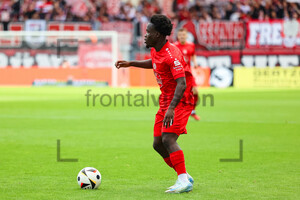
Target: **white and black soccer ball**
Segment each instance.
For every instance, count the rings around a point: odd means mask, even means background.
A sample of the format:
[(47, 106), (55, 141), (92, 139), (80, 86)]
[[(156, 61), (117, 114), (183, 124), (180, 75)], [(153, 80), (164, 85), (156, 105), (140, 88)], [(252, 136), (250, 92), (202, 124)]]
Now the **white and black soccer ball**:
[(83, 189), (96, 189), (100, 186), (101, 182), (101, 176), (100, 172), (96, 169), (92, 167), (84, 167), (78, 174), (77, 179), (79, 186)]

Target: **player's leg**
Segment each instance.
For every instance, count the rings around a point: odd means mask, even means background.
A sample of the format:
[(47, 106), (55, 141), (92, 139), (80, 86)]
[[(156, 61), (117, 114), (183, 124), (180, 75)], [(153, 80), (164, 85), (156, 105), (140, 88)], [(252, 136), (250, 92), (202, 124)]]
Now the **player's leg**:
[(168, 152), (164, 146), (162, 142), (162, 126), (165, 113), (163, 110), (159, 109), (159, 110), (156, 115), (155, 119), (154, 130), (154, 136), (153, 147), (162, 157), (168, 166), (169, 166), (174, 169), (174, 168), (170, 159), (169, 153)]
[(200, 117), (197, 115), (195, 110), (198, 102), (199, 96), (198, 91), (196, 86), (193, 86), (192, 89), (193, 94), (194, 98), (194, 102), (193, 109), (191, 115), (195, 120), (200, 120)]
[(183, 152), (177, 142), (177, 140), (179, 136), (177, 134), (173, 133), (168, 133), (164, 132), (162, 135), (162, 142), (165, 148), (166, 148), (170, 155), (170, 159), (175, 170), (177, 172), (178, 178), (174, 186), (171, 186), (169, 190), (165, 192), (171, 193), (175, 193), (188, 192), (192, 190), (193, 186), (189, 179), (188, 175), (186, 171), (184, 156)]
[(174, 168), (178, 175), (183, 174), (181, 173), (186, 173), (186, 169), (185, 166), (183, 153), (180, 147), (177, 142), (178, 137), (180, 137), (177, 134), (173, 133), (163, 133), (162, 136), (162, 143), (165, 148), (169, 154), (170, 155), (170, 159), (172, 163)]
[(162, 137), (160, 136), (156, 136), (158, 137), (154, 137), (153, 146), (153, 147), (155, 150), (156, 151), (164, 158), (169, 157), (169, 153), (168, 152), (164, 146), (162, 142)]
[(174, 168), (170, 159), (169, 153), (165, 147), (164, 146), (162, 142), (162, 137), (160, 136), (156, 136), (158, 137), (154, 137), (153, 146), (153, 147), (155, 150), (156, 151), (160, 154), (166, 163), (168, 165), (172, 168), (174, 169)]
[(187, 192), (193, 189), (193, 181), (192, 177), (190, 177), (186, 171), (185, 163), (184, 159), (184, 155), (180, 147), (177, 142), (179, 135), (187, 133), (186, 126), (193, 107), (189, 104), (179, 104), (175, 109), (174, 120), (172, 126), (168, 127), (162, 127), (162, 142), (164, 146), (167, 150), (170, 156), (170, 159), (178, 176), (178, 178), (175, 185), (171, 186), (166, 192), (171, 193), (176, 193)]

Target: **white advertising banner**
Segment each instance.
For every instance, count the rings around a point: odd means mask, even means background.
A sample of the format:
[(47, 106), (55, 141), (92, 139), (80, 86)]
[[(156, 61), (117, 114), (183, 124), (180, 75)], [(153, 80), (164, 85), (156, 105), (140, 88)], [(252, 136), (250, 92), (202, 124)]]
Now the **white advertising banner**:
[(248, 48), (271, 47), (277, 47), (292, 48), (296, 47), (300, 45), (300, 21), (296, 20), (275, 20), (273, 21), (250, 21), (248, 24), (248, 29), (247, 46)]

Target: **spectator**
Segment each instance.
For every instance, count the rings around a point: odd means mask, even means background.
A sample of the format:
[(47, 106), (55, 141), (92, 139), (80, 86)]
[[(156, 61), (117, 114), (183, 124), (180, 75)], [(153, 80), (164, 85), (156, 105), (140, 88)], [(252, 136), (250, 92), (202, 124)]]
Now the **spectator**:
[(212, 22), (212, 19), (210, 15), (204, 10), (202, 16), (204, 21), (208, 22)]
[(220, 8), (214, 5), (212, 5), (211, 10), (212, 12), (212, 16), (214, 20), (220, 20), (222, 19), (224, 14), (222, 9), (218, 9)]
[(224, 19), (229, 20), (230, 20), (231, 15), (234, 13), (233, 7), (233, 3), (231, 2), (227, 4), (225, 10), (225, 14)]
[(38, 12), (35, 10), (35, 4), (33, 3), (31, 4), (27, 4), (27, 7), (24, 8), (24, 18), (25, 20), (30, 19), (32, 19), (34, 14)]
[(188, 8), (185, 6), (183, 7), (179, 10), (177, 12), (179, 21), (186, 20), (190, 19), (190, 14)]
[(245, 14), (248, 14), (249, 13), (251, 8), (250, 9), (249, 1), (247, 0), (241, 0), (240, 9), (241, 12)]
[(107, 6), (105, 2), (103, 2), (99, 5), (101, 6), (97, 8), (99, 14), (98, 15), (97, 20), (99, 20), (99, 22), (108, 22), (109, 20), (109, 15), (107, 11)]
[(2, 8), (1, 14), (0, 19), (1, 17), (1, 21), (3, 25), (3, 29), (6, 30), (8, 30), (8, 26), (10, 19), (10, 12), (9, 8), (10, 9), (9, 7), (4, 7), (6, 8)]

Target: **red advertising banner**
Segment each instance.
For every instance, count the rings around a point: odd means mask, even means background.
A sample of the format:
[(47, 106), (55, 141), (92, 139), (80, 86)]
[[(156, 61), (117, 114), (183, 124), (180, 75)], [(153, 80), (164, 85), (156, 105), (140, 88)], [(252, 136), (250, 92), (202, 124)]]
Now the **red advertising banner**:
[[(77, 23), (71, 22), (48, 22), (47, 21), (46, 30), (53, 31), (87, 31), (92, 30), (92, 27), (91, 23), (85, 22), (75, 22)], [(22, 22), (11, 22), (10, 24), (9, 22), (8, 29), (10, 31), (23, 31), (24, 29), (24, 23)], [(1, 29), (2, 23), (1, 25), (0, 23), (0, 31)]]
[(9, 31), (23, 31), (24, 29), (24, 23), (20, 22), (11, 22), (13, 23), (9, 23), (8, 28)]
[(193, 37), (195, 43), (204, 47), (208, 49), (233, 48), (240, 48), (243, 43), (245, 31), (244, 24), (243, 22), (216, 21), (214, 22), (201, 22), (197, 23), (191, 20), (182, 21), (178, 26), (181, 28), (183, 27), (186, 28)]
[(252, 21), (248, 22), (247, 29), (247, 48), (258, 48), (262, 47), (273, 48), (299, 48), (300, 42), (300, 20), (275, 20), (271, 21)]
[(58, 22), (48, 22), (47, 25), (47, 30), (52, 31), (87, 31), (92, 30), (92, 25), (90, 23), (80, 22), (73, 23), (71, 22), (66, 22), (62, 23)]
[(200, 22), (199, 25), (199, 34), (197, 34), (198, 43), (203, 45), (209, 48), (238, 48), (242, 45), (244, 38), (244, 24), (241, 22), (217, 22), (217, 21), (213, 23), (205, 22)]
[(113, 30), (118, 32), (122, 32), (131, 33), (132, 35), (133, 25), (131, 22), (126, 22), (116, 21), (114, 22), (106, 22), (101, 24), (101, 28), (99, 29), (104, 30), (109, 30), (109, 31)]

